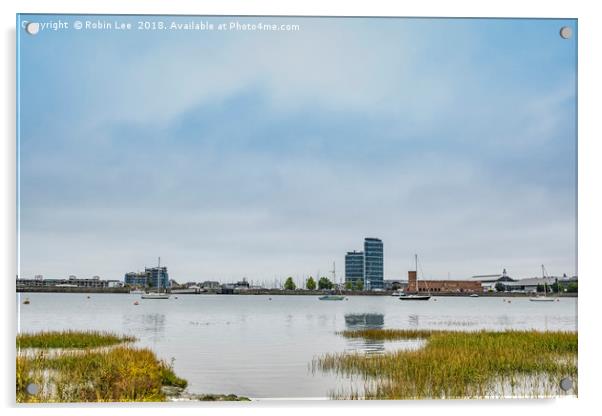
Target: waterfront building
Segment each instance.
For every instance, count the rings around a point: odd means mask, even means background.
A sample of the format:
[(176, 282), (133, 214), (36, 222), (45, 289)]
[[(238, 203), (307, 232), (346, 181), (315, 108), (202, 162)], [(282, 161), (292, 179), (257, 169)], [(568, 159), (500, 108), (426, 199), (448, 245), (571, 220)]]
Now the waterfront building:
[(384, 283), (384, 262), (383, 241), (377, 238), (365, 238), (364, 243), (364, 287), (368, 290), (383, 289)]
[(411, 293), (429, 293), (433, 294), (442, 293), (477, 293), (484, 292), (480, 281), (476, 280), (422, 280), (424, 279), (417, 280), (417, 273), (414, 269), (408, 272), (408, 284), (406, 292)]
[(127, 272), (124, 277), (124, 281), (126, 285), (140, 287), (147, 287), (148, 275), (144, 272)]
[(123, 283), (118, 280), (102, 280), (97, 276), (90, 278), (78, 278), (74, 276), (70, 276), (69, 278), (52, 278), (44, 279), (39, 275), (31, 279), (17, 279), (16, 284), (17, 288), (40, 288), (49, 287), (96, 288), (109, 288), (120, 287)]
[(502, 274), (478, 275), (472, 276), (473, 279), (480, 281), (483, 289), (485, 291), (495, 290), (495, 286), (499, 283), (505, 284), (511, 282), (515, 282), (516, 280), (509, 276), (505, 268), (504, 267)]
[(205, 289), (213, 289), (215, 290), (220, 288), (221, 286), (220, 282), (216, 281), (204, 281), (201, 285), (202, 288)]
[(364, 252), (351, 251), (353, 252), (347, 252), (345, 259), (345, 283), (351, 283), (355, 287), (357, 282), (361, 280), (364, 284)]
[(149, 273), (150, 286), (154, 288), (159, 288), (164, 289), (169, 287), (169, 277), (167, 271), (167, 267), (163, 267), (159, 266), (160, 267), (145, 268), (145, 272)]
[(404, 279), (398, 278), (400, 279), (394, 279), (384, 280), (384, 290), (399, 291), (405, 291), (408, 285), (408, 281)]
[(167, 270), (167, 267), (158, 267), (145, 268), (144, 272), (130, 272), (125, 274), (124, 279), (125, 283), (131, 286), (165, 289), (169, 287), (169, 278)]

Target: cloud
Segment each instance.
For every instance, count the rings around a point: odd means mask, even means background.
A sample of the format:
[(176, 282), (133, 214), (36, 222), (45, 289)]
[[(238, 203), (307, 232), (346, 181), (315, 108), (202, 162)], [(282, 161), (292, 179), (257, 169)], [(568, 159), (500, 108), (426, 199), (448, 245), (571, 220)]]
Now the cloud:
[[(21, 146), (21, 269), (23, 276), (76, 274), (120, 278), (124, 273), (154, 263), (160, 255), (176, 280), (233, 279), (245, 276), (257, 280), (329, 270), (334, 259), (342, 271), (344, 252), (361, 248), (364, 236), (384, 238), (386, 277), (403, 277), (417, 251), (432, 277), (462, 277), (509, 268), (520, 275), (536, 274), (542, 261), (552, 273), (574, 273), (575, 181), (573, 119), (574, 94), (571, 68), (529, 87), (510, 64), (482, 58), (488, 43), (467, 26), (451, 32), (413, 20), (405, 26), (388, 20), (376, 26), (361, 20), (302, 20), (303, 32), (278, 35), (248, 34), (130, 38), (124, 45), (116, 38), (95, 38), (95, 49), (55, 41), (57, 57), (42, 72), (24, 72), (24, 83), (30, 85), (34, 76), (49, 82), (46, 92), (23, 90), (28, 104), (35, 95), (57, 115), (49, 120), (44, 107), (26, 106)], [(59, 61), (70, 55), (69, 79), (61, 76)], [(36, 61), (36, 55), (25, 53), (25, 59)]]

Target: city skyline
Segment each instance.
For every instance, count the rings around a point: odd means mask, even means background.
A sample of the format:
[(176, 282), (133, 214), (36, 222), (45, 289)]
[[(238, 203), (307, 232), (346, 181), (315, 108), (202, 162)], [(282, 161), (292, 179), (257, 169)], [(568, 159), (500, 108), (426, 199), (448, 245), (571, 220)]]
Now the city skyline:
[[(302, 30), (292, 33), (187, 33), (47, 32), (20, 38), (19, 177), (20, 275), (121, 277), (135, 265), (151, 265), (160, 254), (175, 280), (189, 276), (224, 281), (242, 278), (269, 281), (273, 276), (310, 275), (330, 269), (334, 260), (343, 272), (345, 252), (366, 236), (379, 236), (387, 246), (384, 279), (405, 276), (418, 252), (428, 278), (445, 279), (500, 272), (505, 267), (515, 276), (538, 276), (542, 262), (552, 275), (576, 275), (576, 200), (575, 63), (576, 43), (561, 40), (557, 29), (569, 20), (522, 20), (396, 19), (262, 18), (299, 24)], [(225, 18), (202, 18), (216, 22)]]

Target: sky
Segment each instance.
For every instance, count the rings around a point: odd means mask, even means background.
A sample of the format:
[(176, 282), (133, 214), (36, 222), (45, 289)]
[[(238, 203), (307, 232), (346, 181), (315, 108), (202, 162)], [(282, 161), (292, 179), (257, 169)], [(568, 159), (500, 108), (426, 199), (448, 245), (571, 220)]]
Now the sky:
[[(19, 276), (123, 278), (124, 273), (155, 265), (159, 256), (175, 281), (236, 281), (243, 277), (261, 284), (290, 276), (301, 282), (307, 275), (329, 274), (335, 261), (339, 280), (343, 277), (345, 252), (362, 249), (365, 236), (383, 239), (385, 279), (405, 278), (418, 253), (424, 278), (440, 279), (499, 273), (505, 268), (512, 277), (540, 276), (542, 263), (551, 275), (576, 275), (576, 20), (346, 18), (174, 17), (20, 15), (21, 21), (70, 23), (69, 30), (42, 30), (34, 37), (21, 30), (18, 35)], [(136, 30), (140, 20), (155, 22), (264, 23), (299, 24), (299, 31)], [(74, 21), (132, 22), (130, 31), (72, 29)], [(558, 35), (561, 26), (571, 26), (574, 36), (565, 40)]]

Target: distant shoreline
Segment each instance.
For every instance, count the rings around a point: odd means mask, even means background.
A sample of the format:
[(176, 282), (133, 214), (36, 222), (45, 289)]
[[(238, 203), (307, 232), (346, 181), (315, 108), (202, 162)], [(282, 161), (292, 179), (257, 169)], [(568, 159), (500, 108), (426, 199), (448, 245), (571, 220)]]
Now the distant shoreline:
[[(226, 296), (237, 296), (241, 295), (246, 296), (259, 295), (282, 296), (289, 296), (293, 295), (302, 296), (320, 296), (331, 291), (307, 290), (297, 290), (293, 291), (287, 290), (264, 289), (262, 290), (251, 290), (234, 293), (223, 294), (215, 291), (196, 293), (174, 293), (175, 296), (215, 295), (216, 294)], [(68, 288), (62, 287), (26, 288), (20, 287), (16, 289), (16, 293), (84, 293), (89, 294), (93, 293), (98, 294), (130, 294), (130, 288)], [(476, 294), (480, 297), (532, 297), (534, 293), (499, 292), (484, 292)], [(371, 291), (342, 291), (343, 296), (392, 296), (392, 291), (375, 292)], [(445, 293), (439, 292), (435, 294), (430, 294), (434, 297), (469, 297), (472, 293), (467, 292), (459, 293)], [(578, 297), (578, 293), (560, 293), (558, 297), (573, 298)], [(549, 296), (558, 296), (556, 293)]]

